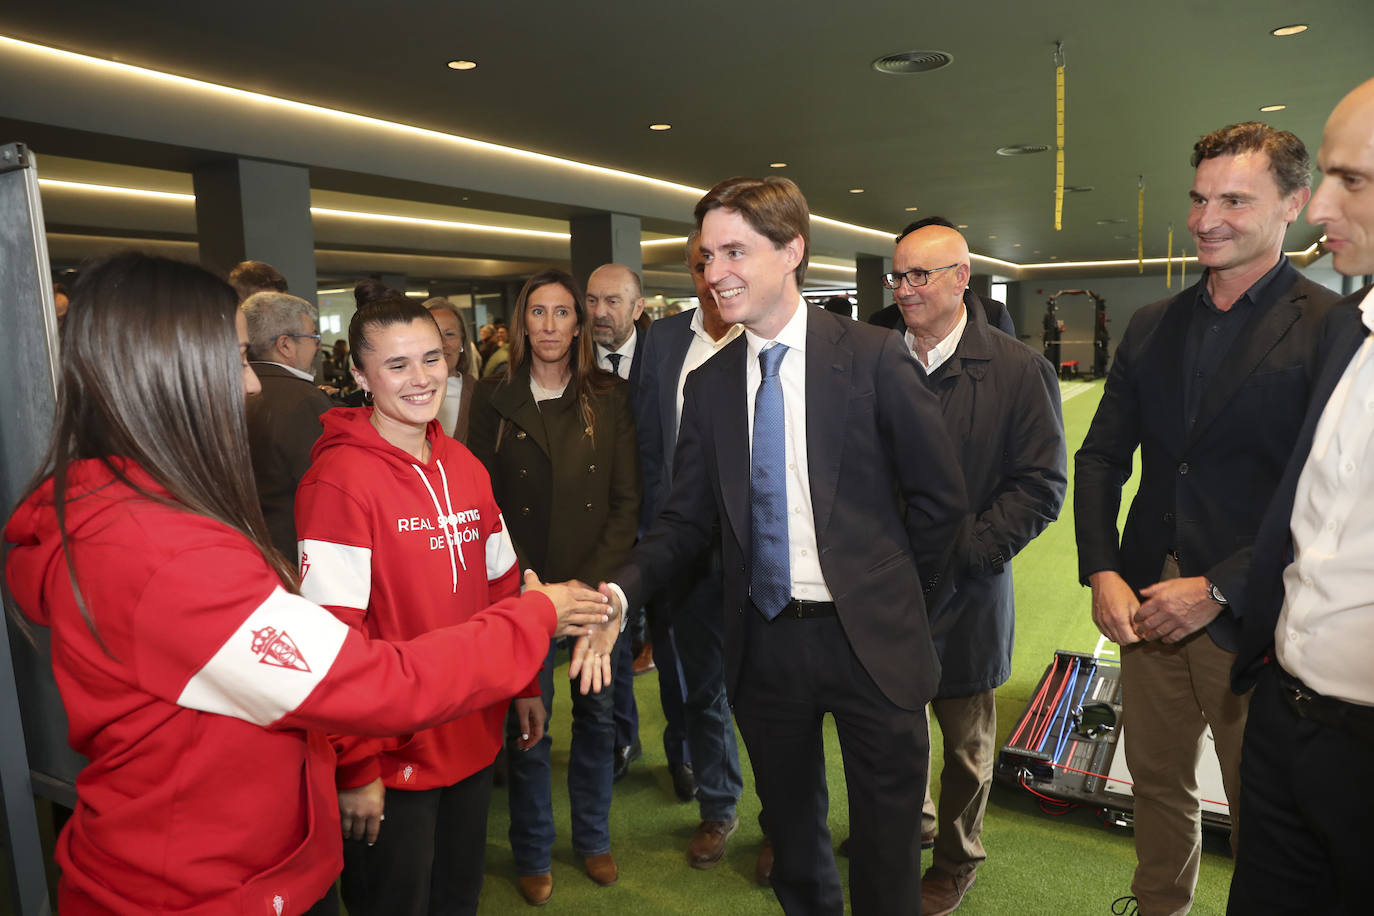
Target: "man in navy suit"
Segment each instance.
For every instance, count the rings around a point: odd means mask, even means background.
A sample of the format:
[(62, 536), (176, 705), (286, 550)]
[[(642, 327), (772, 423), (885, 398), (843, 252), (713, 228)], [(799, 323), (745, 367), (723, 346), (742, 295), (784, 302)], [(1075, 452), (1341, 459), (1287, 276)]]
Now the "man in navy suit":
[[(739, 825), (735, 811), (743, 786), (733, 721), (726, 695), (723, 662), (723, 598), (719, 538), (649, 605), (662, 702), (669, 727), (665, 732), (665, 746), (672, 771), (674, 760), (690, 760), (702, 820), (687, 849), (692, 867), (711, 868), (723, 858), (727, 840)], [(645, 498), (643, 504), (646, 530), (666, 502), (671, 483), (684, 390), (687, 376), (741, 334), (744, 327), (726, 323), (704, 277), (705, 266), (695, 230), (687, 242), (686, 261), (697, 293), (698, 307), (654, 322), (646, 341), (636, 415)], [(663, 663), (676, 657), (677, 665)]]
[(707, 281), (726, 321), (743, 323), (747, 331), (692, 374), (686, 384), (670, 495), (665, 508), (613, 580), (619, 606), (636, 606), (647, 590), (663, 586), (706, 549), (719, 529), (723, 575), (726, 685), (749, 753), (774, 847), (773, 889), (786, 913), (843, 914), (844, 898), (830, 843), (822, 718), (833, 714), (845, 765), (850, 813), (850, 893), (854, 914), (913, 914), (920, 910), (920, 819), (928, 751), (924, 708), (940, 677), (923, 594), (943, 587), (943, 572), (961, 532), (966, 503), (962, 477), (935, 399), (898, 335), (806, 306), (800, 294), (809, 248), (809, 215), (805, 199), (789, 179), (730, 178), (708, 191), (695, 208)]
[[(1309, 199), (1310, 161), (1298, 137), (1254, 121), (1215, 130), (1195, 142), (1188, 228), (1205, 269), (1195, 286), (1136, 311), (1119, 345), (1096, 414), (1076, 458), (1075, 519), (1081, 581), (1092, 586), (1092, 618), (1105, 637), (1121, 645), (1125, 754), (1134, 782), (1134, 839), (1138, 862), (1131, 885), (1141, 913), (1186, 913), (1191, 905), (1202, 848), (1196, 772), (1210, 726), (1234, 828), (1247, 814), (1238, 806), (1241, 747), (1248, 698), (1232, 694), (1228, 677), (1238, 644), (1239, 618), (1229, 603), (1241, 593), (1264, 506), (1292, 450), (1311, 388), (1309, 364), (1320, 321), (1337, 296), (1299, 274), (1282, 252), (1284, 233)], [(1140, 482), (1118, 544), (1117, 524), (1123, 484), (1131, 477), (1135, 450), (1140, 450)]]
[[(649, 322), (644, 313), (645, 303), (639, 274), (625, 265), (605, 264), (593, 271), (587, 280), (586, 306), (593, 336), (598, 367), (629, 381), (635, 405), (639, 400), (639, 383), (644, 363), (642, 356)], [(632, 639), (624, 639), (614, 648), (613, 667), (616, 734), (613, 775), (617, 781), (625, 775), (631, 762), (641, 756), (638, 715), (633, 685), (635, 653), (632, 648)], [(642, 635), (642, 609), (636, 608), (628, 627), (632, 636), (637, 639)], [(672, 668), (673, 659), (664, 662)]]
[[(1367, 286), (1334, 307), (1322, 330), (1314, 392), (1295, 449), (1257, 536), (1251, 575), (1241, 603), (1243, 629), (1232, 678), (1237, 692), (1254, 688), (1242, 751), (1241, 840), (1228, 907), (1230, 914), (1350, 914), (1369, 911), (1369, 826), (1374, 817), (1374, 793), (1367, 778), (1374, 769), (1374, 680), (1369, 651), (1374, 641), (1374, 463), (1374, 286)], [(1374, 83), (1371, 79), (1342, 99), (1326, 124), (1317, 163), (1324, 176), (1307, 212), (1309, 222), (1323, 224), (1335, 268), (1345, 276), (1374, 275)]]

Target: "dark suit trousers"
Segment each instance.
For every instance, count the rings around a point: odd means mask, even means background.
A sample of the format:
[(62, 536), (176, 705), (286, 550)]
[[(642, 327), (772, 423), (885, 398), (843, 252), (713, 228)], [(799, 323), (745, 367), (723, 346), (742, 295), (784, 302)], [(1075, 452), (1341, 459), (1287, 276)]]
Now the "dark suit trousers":
[(1241, 760), (1241, 839), (1230, 892), (1228, 913), (1237, 916), (1262, 913), (1267, 916), (1369, 913), (1370, 825), (1374, 820), (1374, 792), (1368, 781), (1374, 769), (1374, 746), (1338, 729), (1298, 717), (1279, 693), (1273, 664), (1262, 670), (1251, 701)]
[(748, 605), (745, 652), (735, 705), (735, 718), (747, 746), (775, 854), (771, 883), (786, 914), (844, 914), (844, 901), (827, 825), (828, 798), (822, 730), (822, 717), (829, 712), (835, 719), (845, 772), (850, 808), (850, 897), (853, 914), (919, 914), (921, 864), (919, 831), (929, 749), (925, 712), (900, 709), (885, 697), (857, 659), (837, 617), (769, 622)]

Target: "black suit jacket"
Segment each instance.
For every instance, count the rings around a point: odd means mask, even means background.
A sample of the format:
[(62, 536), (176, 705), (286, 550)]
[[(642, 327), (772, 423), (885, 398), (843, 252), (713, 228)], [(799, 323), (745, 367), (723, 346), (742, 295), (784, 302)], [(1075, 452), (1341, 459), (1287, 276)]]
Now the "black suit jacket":
[(261, 393), (247, 398), (246, 407), (250, 452), (260, 501), (273, 545), (293, 563), (297, 558), (297, 541), (294, 514), (294, 499), (298, 484), (311, 463), (311, 450), (322, 432), (321, 415), (336, 405), (326, 394), (313, 384), (272, 363), (254, 361), (252, 366), (261, 383)]
[[(1011, 337), (1016, 338), (1015, 328), (1005, 304), (997, 300), (979, 296), (966, 287), (963, 297), (966, 306), (981, 309), (985, 315), (987, 323)], [(868, 323), (878, 326), (904, 331), (905, 326), (899, 306), (893, 303), (869, 317)]]
[(641, 456), (641, 472), (644, 483), (643, 525), (646, 529), (665, 504), (672, 475), (672, 464), (678, 436), (677, 409), (677, 384), (694, 336), (691, 326), (696, 309), (690, 309), (654, 322), (635, 362), (643, 367), (636, 398), (636, 424)]
[(1282, 573), (1293, 558), (1290, 526), (1297, 484), (1310, 452), (1316, 427), (1329, 398), (1368, 334), (1358, 307), (1371, 289), (1367, 287), (1335, 305), (1323, 326), (1317, 354), (1317, 371), (1312, 388), (1312, 396), (1289, 461), (1266, 512), (1256, 538), (1250, 576), (1239, 601), (1242, 611), (1242, 629), (1231, 682), (1237, 694), (1250, 690), (1272, 652), (1277, 622), (1285, 598)]
[[(1242, 593), (1255, 537), (1268, 499), (1281, 477), (1303, 419), (1320, 322), (1337, 295), (1303, 277), (1286, 261), (1246, 326), (1225, 355), (1205, 393), (1194, 428), (1186, 429), (1182, 356), (1202, 279), (1176, 296), (1144, 307), (1135, 313), (1117, 349), (1101, 401), (1075, 463), (1075, 518), (1081, 582), (1099, 570), (1117, 570), (1135, 591), (1158, 581), (1168, 551), (1175, 550), (1182, 576), (1206, 575), (1229, 598)], [(1141, 479), (1118, 546), (1117, 524), (1122, 486), (1130, 477), (1136, 447), (1141, 451)], [(1234, 652), (1239, 638), (1238, 608), (1233, 606), (1207, 628), (1219, 646)]]
[[(939, 577), (961, 525), (965, 507), (963, 481), (934, 396), (922, 384), (918, 368), (896, 335), (808, 307), (805, 362), (808, 467), (820, 566), (853, 651), (881, 691), (902, 709), (919, 710), (935, 692), (939, 671), (922, 595), (923, 580)], [(719, 521), (724, 571), (726, 685), (735, 698), (744, 654), (745, 614), (758, 613), (749, 601), (750, 520), (748, 423), (746, 381), (747, 341), (741, 336), (688, 377), (668, 503), (615, 578), (632, 608), (640, 604), (647, 588), (658, 587), (706, 547)]]

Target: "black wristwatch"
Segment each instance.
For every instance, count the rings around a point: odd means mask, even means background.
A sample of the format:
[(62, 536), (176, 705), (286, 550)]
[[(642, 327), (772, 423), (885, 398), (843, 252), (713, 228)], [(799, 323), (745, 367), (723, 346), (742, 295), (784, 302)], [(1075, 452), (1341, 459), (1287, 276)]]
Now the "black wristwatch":
[(1206, 580), (1208, 583), (1208, 593), (1210, 598), (1217, 603), (1225, 607), (1230, 604), (1223, 595), (1215, 583), (1210, 580)]

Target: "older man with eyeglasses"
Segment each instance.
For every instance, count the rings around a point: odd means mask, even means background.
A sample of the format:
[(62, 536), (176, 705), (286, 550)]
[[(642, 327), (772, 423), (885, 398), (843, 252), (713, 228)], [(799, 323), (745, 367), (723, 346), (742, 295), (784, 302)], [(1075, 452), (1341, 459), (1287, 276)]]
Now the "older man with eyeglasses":
[(319, 416), (336, 404), (316, 386), (311, 369), (321, 341), (316, 308), (309, 302), (282, 292), (269, 291), (252, 294), (242, 304), (249, 332), (248, 357), (261, 383), (261, 393), (247, 398), (247, 415), (250, 449), (259, 496), (273, 545), (293, 562), (298, 555), (293, 503), (298, 483), (310, 465), (310, 453), (323, 428)]
[(1066, 450), (1056, 372), (1041, 355), (989, 324), (982, 306), (964, 301), (970, 277), (969, 249), (960, 232), (945, 225), (928, 225), (901, 237), (894, 252), (894, 271), (884, 276), (903, 318), (906, 344), (924, 371), (924, 383), (940, 400), (942, 415), (957, 452), (969, 501), (967, 538), (951, 571), (956, 580), (945, 604), (931, 607), (932, 634), (941, 662), (941, 680), (931, 707), (943, 735), (944, 755), (938, 813), (927, 786), (922, 822), (922, 845), (933, 842), (933, 862), (921, 882), (922, 914), (937, 916), (956, 910), (986, 855), (981, 839), (982, 822), (992, 780), (996, 725), (994, 692), (1010, 676), (1014, 613), (1011, 558), (1058, 516), (1067, 489)]

